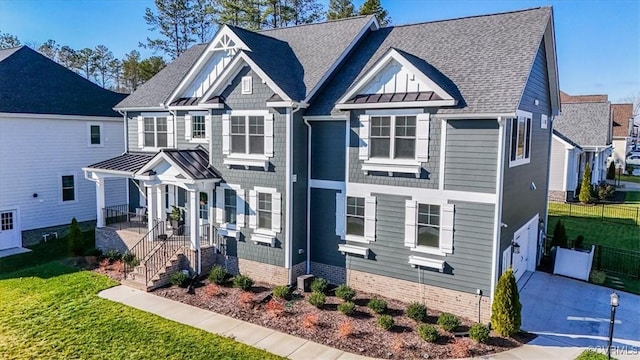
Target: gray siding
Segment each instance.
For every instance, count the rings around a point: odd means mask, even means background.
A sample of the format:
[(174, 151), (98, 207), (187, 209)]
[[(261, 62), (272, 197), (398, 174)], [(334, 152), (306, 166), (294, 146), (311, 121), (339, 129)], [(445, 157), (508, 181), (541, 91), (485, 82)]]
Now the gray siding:
[(567, 150), (564, 145), (559, 141), (555, 139), (552, 139), (551, 157), (550, 170), (550, 180), (549, 186), (550, 190), (561, 191), (565, 191), (568, 189), (564, 189), (564, 180), (565, 166), (569, 165), (565, 163), (565, 155)]
[(451, 120), (447, 121), (446, 140), (444, 190), (470, 191), (488, 193), (495, 193), (496, 186), (498, 143), (498, 124), (496, 120)]
[[(292, 158), (293, 173), (298, 178), (293, 184), (292, 230), (292, 265), (305, 261), (308, 252), (306, 239), (307, 237), (307, 207), (308, 147), (308, 139), (307, 126), (304, 124), (301, 112), (297, 112), (293, 114), (292, 125), (292, 132), (293, 136), (292, 143)], [(298, 250), (303, 249), (302, 255)]]
[[(546, 129), (541, 129), (541, 114), (551, 115), (550, 99), (544, 44), (543, 42), (538, 51), (520, 106), (521, 110), (528, 111), (533, 113), (530, 163), (509, 168), (511, 121), (505, 123), (505, 162), (502, 209), (502, 222), (509, 226), (501, 230), (501, 237), (500, 255), (509, 245), (515, 232), (538, 213), (541, 219), (546, 221), (547, 215), (547, 200), (548, 180), (552, 133), (551, 125)], [(536, 185), (536, 190), (531, 190), (530, 185), (533, 181)], [(534, 99), (539, 99), (539, 106), (534, 105)]]
[(352, 111), (350, 117), (351, 134), (349, 148), (349, 182), (358, 183), (420, 188), (437, 189), (438, 187), (440, 148), (441, 121), (432, 119), (430, 124), (429, 145), (429, 161), (422, 164), (422, 173), (419, 179), (412, 174), (399, 174), (395, 176), (389, 176), (385, 173), (380, 175), (366, 175), (362, 170), (362, 161), (358, 158), (359, 148), (359, 140), (358, 136), (359, 122), (359, 115), (363, 113), (362, 111)]
[(338, 252), (338, 244), (342, 242), (340, 238), (335, 233), (336, 218), (335, 214), (336, 202), (336, 190), (312, 188), (310, 194), (310, 200), (313, 205), (311, 208), (310, 225), (311, 247), (310, 252), (311, 261), (325, 264), (335, 266), (345, 267), (345, 256)]
[[(262, 83), (259, 77), (248, 68), (244, 68), (234, 79), (231, 84), (221, 95), (225, 97), (228, 108), (224, 110), (214, 110), (212, 118), (211, 161), (213, 166), (221, 173), (222, 177), (227, 183), (239, 185), (248, 192), (256, 186), (276, 188), (282, 195), (282, 232), (277, 235), (276, 247), (271, 247), (254, 243), (250, 241), (252, 230), (247, 227), (243, 229), (241, 239), (229, 244), (229, 251), (231, 255), (246, 259), (280, 266), (284, 266), (284, 250), (286, 215), (286, 205), (285, 178), (286, 174), (285, 163), (286, 129), (284, 112), (275, 112), (271, 110), (274, 115), (274, 153), (269, 171), (253, 170), (247, 170), (240, 168), (229, 168), (223, 164), (222, 143), (222, 129), (221, 116), (224, 111), (231, 110), (266, 110), (266, 100), (274, 93), (267, 85)], [(240, 78), (248, 75), (253, 76), (253, 95), (241, 95)]]
[[(377, 198), (377, 208), (376, 241), (367, 245), (370, 249), (370, 255), (368, 259), (350, 255), (347, 261), (347, 268), (415, 282), (422, 282), (426, 284), (474, 294), (479, 289), (489, 294), (491, 273), (494, 205), (463, 202), (451, 202), (455, 205), (454, 228), (454, 253), (444, 257), (413, 252), (404, 245), (405, 197), (381, 194), (374, 194)], [(413, 268), (407, 262), (410, 255), (441, 259), (446, 262), (444, 273)], [(353, 243), (361, 247), (362, 244)]]
[(313, 121), (312, 126), (311, 153), (311, 178), (316, 179), (338, 181), (344, 181), (345, 177), (345, 155), (346, 151), (345, 138), (345, 122), (341, 121)]

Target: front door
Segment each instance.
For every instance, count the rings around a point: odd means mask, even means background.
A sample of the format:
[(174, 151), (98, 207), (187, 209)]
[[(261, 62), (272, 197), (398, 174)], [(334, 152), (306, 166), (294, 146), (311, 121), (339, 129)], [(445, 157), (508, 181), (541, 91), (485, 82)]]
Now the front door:
[(17, 224), (17, 210), (4, 210), (0, 212), (0, 250), (11, 248), (20, 247), (21, 245), (21, 231)]
[(529, 223), (522, 228), (517, 231), (514, 236), (514, 241), (519, 245), (519, 254), (513, 253), (513, 269), (514, 275), (517, 280), (522, 276), (527, 269), (528, 254), (529, 244)]

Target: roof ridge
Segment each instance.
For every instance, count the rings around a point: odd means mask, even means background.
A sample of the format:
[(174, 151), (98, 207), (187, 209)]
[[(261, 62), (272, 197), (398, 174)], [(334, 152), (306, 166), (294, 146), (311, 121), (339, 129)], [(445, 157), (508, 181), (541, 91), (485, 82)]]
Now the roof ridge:
[(409, 26), (428, 24), (445, 22), (476, 18), (504, 15), (531, 11), (543, 9), (550, 9), (552, 6), (539, 6), (541, 7), (536, 7), (524, 9), (493, 13), (489, 14), (484, 14), (464, 16), (455, 18), (426, 21), (414, 23), (405, 24), (388, 26), (381, 29), (389, 29), (403, 27), (411, 27)]
[[(325, 21), (321, 22), (312, 23), (308, 23), (296, 25), (269, 29), (264, 29), (257, 31), (252, 31), (256, 33), (263, 33), (271, 31), (287, 29), (298, 28), (308, 26), (316, 25), (320, 25), (344, 21), (349, 21), (357, 19), (365, 18), (370, 17), (374, 17), (374, 15), (358, 15), (345, 18), (330, 20)], [(250, 31), (252, 30), (243, 29), (245, 30)]]

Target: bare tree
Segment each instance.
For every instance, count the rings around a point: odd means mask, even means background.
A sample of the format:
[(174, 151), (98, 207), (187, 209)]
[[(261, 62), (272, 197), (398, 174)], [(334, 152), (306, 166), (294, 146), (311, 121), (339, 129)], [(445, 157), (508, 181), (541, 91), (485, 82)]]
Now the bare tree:
[(21, 45), (21, 43), (17, 36), (7, 33), (1, 33), (0, 31), (0, 49), (3, 49), (17, 47)]

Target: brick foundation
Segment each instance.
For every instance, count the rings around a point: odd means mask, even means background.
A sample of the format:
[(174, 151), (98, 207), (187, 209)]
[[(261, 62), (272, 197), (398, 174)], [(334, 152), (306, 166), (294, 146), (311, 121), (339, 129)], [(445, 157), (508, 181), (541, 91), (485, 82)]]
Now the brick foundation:
[[(58, 237), (61, 238), (67, 235), (69, 231), (69, 224), (62, 225), (43, 228), (22, 231), (22, 246), (28, 247), (43, 242), (43, 235), (53, 233), (57, 233)], [(82, 231), (87, 231), (92, 230), (95, 226), (95, 221), (87, 221), (83, 222), (78, 223)]]
[(242, 274), (248, 276), (258, 282), (263, 282), (275, 285), (280, 285), (289, 284), (288, 275), (288, 269), (279, 266), (267, 264), (230, 256), (225, 259), (224, 256), (219, 256), (216, 262), (226, 267), (227, 271), (235, 275), (238, 274)]
[[(357, 290), (393, 298), (405, 302), (411, 302), (416, 301), (425, 303), (428, 309), (432, 309), (444, 312), (449, 312), (467, 319), (474, 321), (478, 321), (478, 304), (479, 296), (472, 294), (398, 279), (352, 270), (348, 270), (348, 285)], [(489, 298), (483, 296), (480, 305), (480, 322), (489, 324), (490, 320), (491, 303)]]
[(336, 285), (346, 283), (346, 269), (343, 267), (329, 265), (315, 262), (311, 262), (310, 270), (312, 274), (318, 277), (326, 279), (329, 283), (336, 284)]

